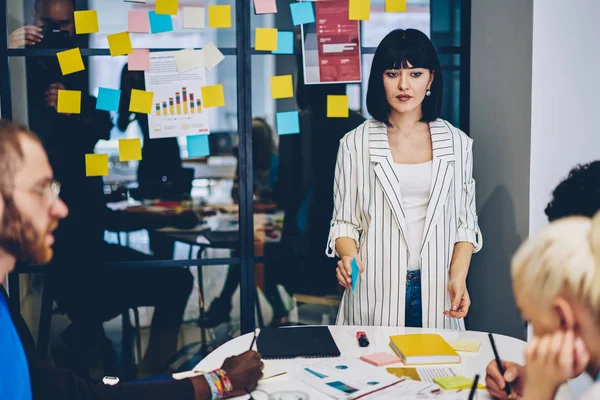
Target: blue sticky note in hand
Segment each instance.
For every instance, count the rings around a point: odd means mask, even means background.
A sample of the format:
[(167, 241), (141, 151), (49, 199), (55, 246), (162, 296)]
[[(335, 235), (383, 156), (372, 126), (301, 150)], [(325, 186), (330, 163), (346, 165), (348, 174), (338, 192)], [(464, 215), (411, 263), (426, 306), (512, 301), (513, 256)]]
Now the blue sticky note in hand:
[(290, 8), (292, 16), (292, 21), (294, 26), (315, 22), (315, 17), (312, 5), (312, 3), (307, 1), (301, 2), (290, 3)]
[(209, 139), (209, 135), (205, 134), (203, 135), (187, 136), (187, 143), (188, 157), (202, 157), (210, 155)]
[(96, 109), (110, 111), (118, 112), (120, 100), (121, 92), (120, 90), (105, 88), (100, 87), (99, 90), (97, 100)]
[(356, 284), (358, 280), (360, 271), (359, 268), (356, 258), (354, 258), (351, 263), (351, 270), (352, 290), (354, 293), (356, 286)]
[(294, 32), (288, 31), (278, 31), (277, 40), (277, 49), (271, 52), (273, 54), (294, 54)]
[(297, 111), (291, 111), (287, 112), (278, 112), (276, 115), (277, 130), (279, 135), (296, 134), (300, 133), (299, 119), (299, 115)]
[(149, 14), (150, 30), (152, 34), (173, 31), (172, 15), (158, 14), (154, 11), (149, 11), (148, 16)]

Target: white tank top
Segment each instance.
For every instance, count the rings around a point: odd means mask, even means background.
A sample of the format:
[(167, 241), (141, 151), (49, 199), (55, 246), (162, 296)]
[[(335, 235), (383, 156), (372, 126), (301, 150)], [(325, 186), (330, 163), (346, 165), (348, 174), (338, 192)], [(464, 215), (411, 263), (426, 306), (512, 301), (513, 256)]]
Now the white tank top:
[(418, 164), (395, 164), (395, 169), (399, 180), (402, 202), (407, 224), (407, 229), (406, 238), (409, 250), (408, 270), (417, 270), (421, 269), (419, 258), (420, 249), (423, 236), (425, 222), (430, 192), (432, 172), (432, 161)]

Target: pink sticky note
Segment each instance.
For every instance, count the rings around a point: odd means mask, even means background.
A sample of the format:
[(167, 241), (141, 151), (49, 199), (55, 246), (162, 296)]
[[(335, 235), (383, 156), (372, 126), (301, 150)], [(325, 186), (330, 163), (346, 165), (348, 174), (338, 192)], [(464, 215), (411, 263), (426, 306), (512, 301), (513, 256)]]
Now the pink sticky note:
[(140, 11), (130, 10), (128, 13), (128, 31), (135, 33), (150, 33), (150, 27), (148, 13), (147, 11)]
[(133, 53), (128, 55), (128, 70), (133, 71), (146, 71), (150, 70), (150, 66), (149, 49), (133, 49)]
[(277, 11), (276, 0), (254, 0), (255, 13), (258, 14), (262, 14), (277, 13)]
[(376, 366), (383, 366), (398, 363), (402, 360), (392, 354), (386, 353), (374, 353), (376, 354), (365, 355), (360, 357), (361, 360)]

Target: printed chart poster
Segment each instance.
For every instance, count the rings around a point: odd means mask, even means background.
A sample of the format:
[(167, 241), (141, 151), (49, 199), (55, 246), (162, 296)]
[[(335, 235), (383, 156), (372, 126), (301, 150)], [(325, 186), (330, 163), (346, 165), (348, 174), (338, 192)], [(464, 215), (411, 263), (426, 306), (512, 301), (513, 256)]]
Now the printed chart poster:
[(304, 68), (304, 78), (305, 84), (361, 82), (360, 21), (352, 21), (348, 20), (349, 6), (348, 0), (320, 0), (312, 3), (315, 13), (315, 23), (302, 25), (302, 40)]
[(152, 113), (148, 116), (150, 139), (205, 134), (210, 134), (207, 112), (203, 108), (200, 87), (206, 85), (206, 75), (204, 66), (186, 72), (178, 73), (176, 64), (174, 52), (151, 52), (150, 57), (150, 71), (145, 71), (145, 78), (146, 90), (154, 93)]

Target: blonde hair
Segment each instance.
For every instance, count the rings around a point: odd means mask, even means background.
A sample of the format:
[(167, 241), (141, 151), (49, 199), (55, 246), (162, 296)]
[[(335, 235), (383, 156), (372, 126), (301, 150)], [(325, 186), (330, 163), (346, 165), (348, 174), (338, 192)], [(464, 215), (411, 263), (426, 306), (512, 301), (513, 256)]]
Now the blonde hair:
[(513, 289), (516, 295), (525, 296), (542, 308), (549, 307), (553, 299), (561, 293), (565, 293), (584, 304), (590, 307), (594, 314), (600, 315), (600, 211), (592, 219), (585, 217), (569, 217), (555, 221), (535, 236), (531, 237), (521, 246), (512, 259), (512, 275)]

